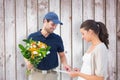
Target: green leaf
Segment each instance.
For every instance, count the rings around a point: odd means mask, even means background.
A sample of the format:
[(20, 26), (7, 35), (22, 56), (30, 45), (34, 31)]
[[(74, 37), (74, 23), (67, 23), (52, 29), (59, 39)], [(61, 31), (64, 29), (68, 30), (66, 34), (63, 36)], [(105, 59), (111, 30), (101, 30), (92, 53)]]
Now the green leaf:
[(29, 59), (31, 57), (31, 53), (29, 51), (25, 51), (23, 54), (23, 56), (27, 59)]
[(24, 51), (26, 50), (23, 45), (20, 44), (18, 45), (21, 50)]
[(33, 42), (32, 38), (30, 38), (29, 41), (32, 42)]
[(46, 49), (46, 51), (49, 51), (51, 47), (49, 45)]
[(23, 39), (24, 42), (29, 43), (29, 40), (25, 39)]
[(44, 48), (40, 48), (39, 51), (46, 51), (46, 49)]

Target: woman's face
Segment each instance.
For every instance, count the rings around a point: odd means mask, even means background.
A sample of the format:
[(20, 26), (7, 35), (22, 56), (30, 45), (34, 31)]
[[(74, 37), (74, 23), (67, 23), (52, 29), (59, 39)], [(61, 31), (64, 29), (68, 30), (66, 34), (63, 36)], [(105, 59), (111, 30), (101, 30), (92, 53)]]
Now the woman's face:
[(80, 31), (82, 35), (82, 37), (85, 41), (90, 42), (91, 40), (92, 34), (92, 30), (89, 29), (88, 31), (83, 28), (81, 28)]

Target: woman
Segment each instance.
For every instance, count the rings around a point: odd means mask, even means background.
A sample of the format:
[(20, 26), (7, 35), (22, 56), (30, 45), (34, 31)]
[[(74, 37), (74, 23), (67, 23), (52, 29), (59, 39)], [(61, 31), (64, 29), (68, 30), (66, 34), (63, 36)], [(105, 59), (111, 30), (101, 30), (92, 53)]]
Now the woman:
[(108, 37), (108, 33), (105, 25), (101, 22), (97, 22), (93, 20), (87, 20), (81, 24), (80, 31), (82, 34), (82, 38), (86, 41), (91, 43), (91, 44), (86, 53), (84, 54), (83, 58), (83, 62), (80, 72), (78, 69), (74, 69), (74, 71), (69, 72), (69, 75), (72, 77), (78, 77), (78, 80), (107, 80), (108, 74), (108, 46), (109, 42)]

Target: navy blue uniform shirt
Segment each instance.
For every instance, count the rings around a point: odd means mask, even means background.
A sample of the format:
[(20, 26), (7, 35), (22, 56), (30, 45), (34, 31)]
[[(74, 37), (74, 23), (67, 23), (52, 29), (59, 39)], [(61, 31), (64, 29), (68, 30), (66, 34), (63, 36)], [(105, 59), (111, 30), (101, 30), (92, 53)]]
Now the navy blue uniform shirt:
[(41, 70), (47, 70), (52, 69), (57, 67), (59, 63), (58, 62), (58, 57), (57, 53), (59, 52), (63, 52), (64, 50), (63, 42), (60, 36), (54, 33), (49, 34), (48, 37), (45, 38), (41, 33), (41, 31), (40, 31), (33, 33), (28, 36), (28, 39), (32, 38), (32, 39), (36, 41), (40, 41), (45, 43), (50, 46), (51, 46), (50, 53), (51, 54), (48, 54), (45, 58), (44, 57), (40, 63), (39, 63), (37, 68)]

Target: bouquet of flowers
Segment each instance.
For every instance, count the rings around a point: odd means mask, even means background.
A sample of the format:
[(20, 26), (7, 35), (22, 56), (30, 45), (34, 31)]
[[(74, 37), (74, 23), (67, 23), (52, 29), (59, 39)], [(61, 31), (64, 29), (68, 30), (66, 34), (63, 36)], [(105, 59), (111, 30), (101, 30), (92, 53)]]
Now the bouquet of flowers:
[(30, 61), (31, 65), (32, 63), (34, 67), (38, 67), (37, 66), (41, 60), (45, 57), (47, 57), (45, 56), (51, 52), (49, 51), (51, 47), (42, 42), (38, 41), (35, 41), (31, 39), (33, 38), (29, 39), (30, 40), (26, 39), (22, 40), (27, 44), (24, 46), (21, 44), (19, 44), (19, 47), (23, 56), (25, 56), (23, 57), (29, 60), (27, 61)]

